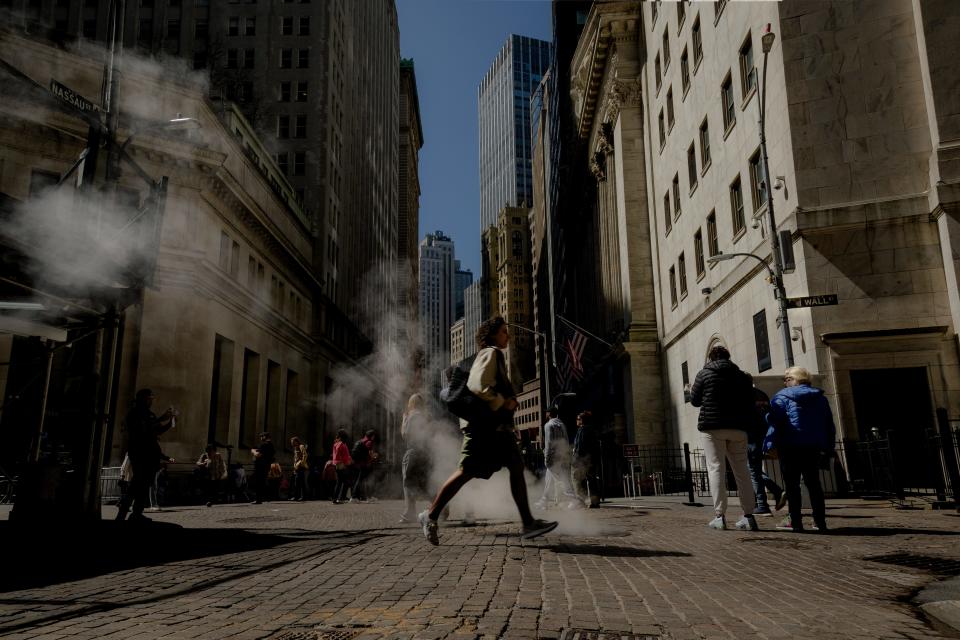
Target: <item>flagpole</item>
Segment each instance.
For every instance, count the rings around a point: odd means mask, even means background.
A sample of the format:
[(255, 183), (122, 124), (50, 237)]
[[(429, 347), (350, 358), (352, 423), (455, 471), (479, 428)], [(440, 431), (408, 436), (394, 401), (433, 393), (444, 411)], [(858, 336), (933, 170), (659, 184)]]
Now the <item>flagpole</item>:
[(555, 316), (575, 329), (596, 340), (613, 349), (615, 346), (599, 337), (578, 325), (558, 314)]

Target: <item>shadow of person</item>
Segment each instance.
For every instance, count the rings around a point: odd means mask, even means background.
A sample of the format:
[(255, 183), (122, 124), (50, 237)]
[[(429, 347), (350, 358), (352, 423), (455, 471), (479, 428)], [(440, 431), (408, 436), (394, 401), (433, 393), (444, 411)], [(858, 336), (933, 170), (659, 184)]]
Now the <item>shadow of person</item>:
[(586, 544), (569, 543), (565, 544), (546, 545), (540, 548), (563, 554), (586, 555), (594, 555), (604, 557), (638, 558), (657, 557), (692, 557), (689, 553), (677, 551), (649, 549), (624, 546), (593, 544)]
[(905, 527), (838, 527), (840, 528), (829, 528), (829, 535), (836, 536), (849, 536), (882, 537), (900, 535), (920, 535), (943, 536), (956, 536), (960, 535), (960, 531), (941, 530), (933, 529), (921, 529)]

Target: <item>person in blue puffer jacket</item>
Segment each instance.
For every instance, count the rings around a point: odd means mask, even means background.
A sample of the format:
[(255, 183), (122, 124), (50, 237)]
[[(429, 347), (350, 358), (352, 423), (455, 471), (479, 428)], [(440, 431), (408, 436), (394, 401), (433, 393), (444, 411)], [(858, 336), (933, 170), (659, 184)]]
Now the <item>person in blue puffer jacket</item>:
[(835, 444), (835, 426), (830, 406), (822, 390), (811, 385), (810, 371), (800, 367), (789, 367), (784, 374), (785, 388), (771, 398), (767, 421), (770, 426), (764, 445), (764, 451), (776, 449), (779, 459), (789, 506), (790, 518), (777, 528), (802, 532), (804, 528), (801, 516), (802, 505), (800, 484), (801, 476), (808, 490), (816, 529), (826, 533), (825, 506), (819, 475), (821, 461), (832, 455)]

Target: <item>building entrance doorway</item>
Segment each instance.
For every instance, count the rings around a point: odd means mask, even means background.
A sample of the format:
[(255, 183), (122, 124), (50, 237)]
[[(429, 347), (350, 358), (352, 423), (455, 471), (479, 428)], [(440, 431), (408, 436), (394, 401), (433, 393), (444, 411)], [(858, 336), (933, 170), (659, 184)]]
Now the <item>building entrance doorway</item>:
[(885, 441), (892, 436), (887, 444), (891, 455), (892, 472), (903, 488), (923, 488), (931, 486), (929, 476), (930, 454), (927, 437), (936, 429), (926, 367), (909, 368), (850, 370), (855, 412), (860, 442)]

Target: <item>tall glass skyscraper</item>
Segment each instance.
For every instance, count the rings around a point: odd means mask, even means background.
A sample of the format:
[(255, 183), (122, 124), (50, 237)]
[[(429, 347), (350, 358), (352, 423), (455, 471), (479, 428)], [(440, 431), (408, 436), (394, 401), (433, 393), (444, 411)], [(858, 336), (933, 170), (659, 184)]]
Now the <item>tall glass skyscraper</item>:
[(496, 224), (498, 212), (505, 206), (531, 205), (533, 196), (532, 179), (532, 156), (530, 110), (530, 98), (550, 65), (552, 54), (552, 43), (518, 35), (510, 35), (483, 79), (478, 89), (480, 153), (481, 230)]

